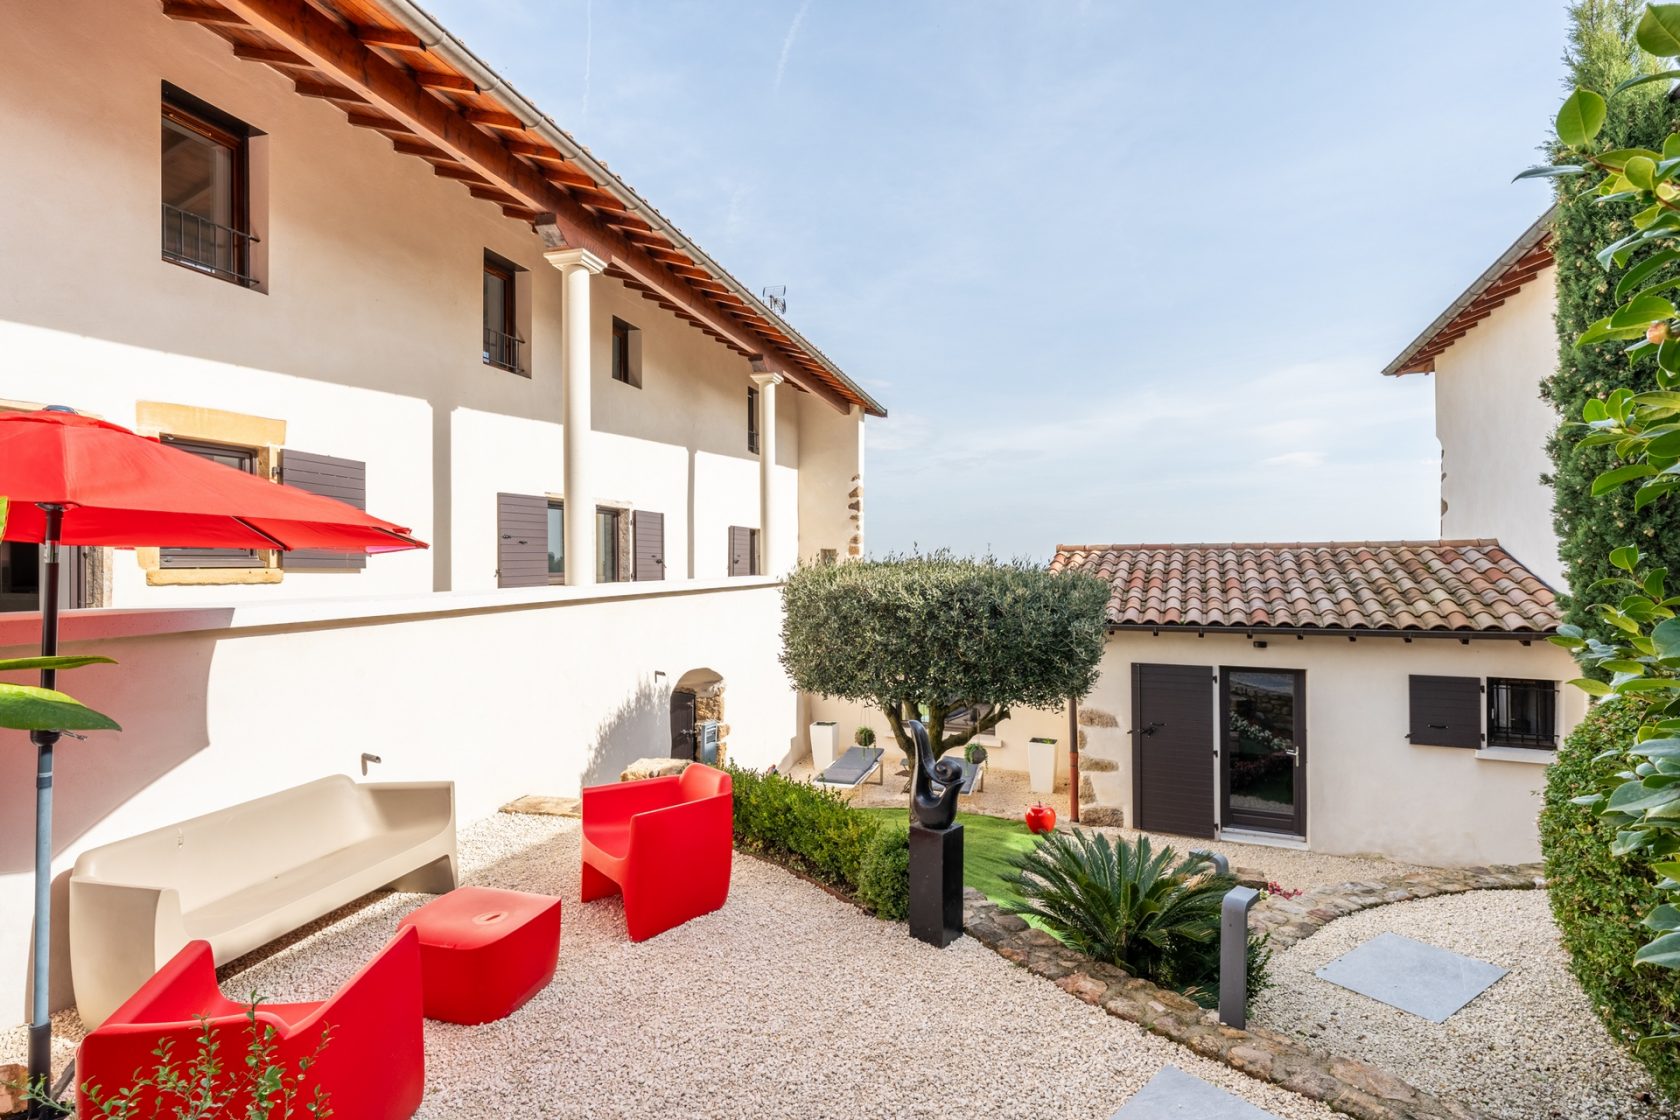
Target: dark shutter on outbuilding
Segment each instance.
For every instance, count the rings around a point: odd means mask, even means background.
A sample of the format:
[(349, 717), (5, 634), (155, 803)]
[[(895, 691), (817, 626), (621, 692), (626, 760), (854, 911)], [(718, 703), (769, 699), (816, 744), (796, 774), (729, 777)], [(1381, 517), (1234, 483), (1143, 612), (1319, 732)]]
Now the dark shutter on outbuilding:
[(633, 579), (637, 581), (665, 579), (663, 514), (644, 510), (635, 510), (632, 517), (633, 529)]
[(497, 497), (497, 586), (502, 587), (546, 586), (548, 582), (547, 559), (547, 520), (548, 500), (545, 496), (499, 493)]
[[(286, 449), (280, 451), (280, 481), (287, 485), (344, 502), (365, 511), (366, 467), (364, 462)], [(280, 552), (279, 564), (285, 570), (362, 570), (367, 566), (366, 553), (312, 550)]]
[(1410, 714), (1409, 741), (1415, 745), (1433, 745), (1477, 749), (1482, 746), (1482, 691), (1480, 678), (1413, 675), (1409, 677)]
[(747, 527), (731, 526), (728, 531), (729, 552), (728, 575), (732, 577), (737, 576), (747, 576), (753, 573), (754, 563), (752, 539), (754, 530)]

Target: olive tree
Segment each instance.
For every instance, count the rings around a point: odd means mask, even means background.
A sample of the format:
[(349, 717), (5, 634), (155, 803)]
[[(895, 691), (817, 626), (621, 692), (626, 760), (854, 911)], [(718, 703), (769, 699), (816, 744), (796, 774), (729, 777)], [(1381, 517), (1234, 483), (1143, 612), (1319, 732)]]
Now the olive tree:
[[(1052, 573), (1028, 562), (966, 559), (940, 553), (801, 567), (790, 576), (784, 588), (783, 664), (795, 685), (804, 691), (876, 706), (885, 715), (901, 750), (913, 751), (904, 723), (923, 718), (937, 755), (964, 745), (977, 734), (989, 733), (1017, 707), (1050, 708), (1087, 693), (1095, 683), (1104, 645), (1107, 583), (1077, 572)], [(975, 704), (991, 704), (991, 709), (960, 728), (950, 727), (950, 716)]]

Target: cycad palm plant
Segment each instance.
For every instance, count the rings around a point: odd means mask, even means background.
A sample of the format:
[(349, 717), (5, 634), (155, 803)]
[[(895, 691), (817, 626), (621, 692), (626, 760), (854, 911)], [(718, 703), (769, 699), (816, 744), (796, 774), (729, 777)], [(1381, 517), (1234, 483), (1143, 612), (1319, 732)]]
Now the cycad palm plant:
[(1181, 859), (1171, 846), (1155, 847), (1146, 835), (1130, 841), (1083, 830), (1048, 833), (1033, 850), (1017, 858), (1013, 883), (1022, 902), (1005, 904), (1008, 911), (1035, 919), (1069, 946), (1093, 958), (1118, 966), (1140, 978), (1181, 987), (1193, 987), (1206, 981), (1216, 965), (1221, 899), (1236, 882), (1231, 876), (1216, 873), (1207, 857), (1194, 854)]

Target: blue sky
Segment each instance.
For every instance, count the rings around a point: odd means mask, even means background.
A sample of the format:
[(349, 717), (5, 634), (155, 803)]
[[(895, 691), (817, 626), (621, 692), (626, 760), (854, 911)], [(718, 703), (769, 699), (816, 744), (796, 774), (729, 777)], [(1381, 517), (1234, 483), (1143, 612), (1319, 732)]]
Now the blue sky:
[(750, 286), (787, 285), (790, 321), (889, 407), (890, 419), (868, 424), (866, 519), (871, 552), (940, 547), (1044, 558), (1057, 542), (1357, 539), (1437, 536), (1437, 455), (1429, 378), (1382, 379), (1377, 372), (1546, 207), (1546, 186), (1509, 180), (1532, 161), (1562, 94), (1563, 0), (1167, 4), (1040, 2), (632, 2), (628, 0), (428, 0), (433, 14)]

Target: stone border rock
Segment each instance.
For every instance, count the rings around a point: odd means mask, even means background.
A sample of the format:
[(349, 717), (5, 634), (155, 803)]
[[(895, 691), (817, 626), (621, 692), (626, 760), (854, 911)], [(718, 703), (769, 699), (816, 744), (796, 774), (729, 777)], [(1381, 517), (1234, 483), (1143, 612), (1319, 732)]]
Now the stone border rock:
[(965, 889), (964, 916), (968, 934), (1000, 955), (1088, 1003), (1258, 1079), (1268, 1081), (1361, 1120), (1473, 1120), (1474, 1114), (1422, 1091), (1368, 1063), (1315, 1050), (1286, 1035), (1260, 1027), (1238, 1030), (1219, 1024), (1216, 1014), (1182, 995), (1162, 989), (1070, 949), (1048, 933), (1028, 926), (1022, 918), (1005, 913), (978, 890)]
[(1544, 886), (1543, 864), (1528, 864), (1426, 869), (1380, 880), (1353, 882), (1314, 888), (1290, 900), (1274, 894), (1259, 901), (1250, 912), (1250, 929), (1269, 934), (1274, 951), (1289, 948), (1337, 918), (1382, 905), (1474, 890), (1537, 889)]

